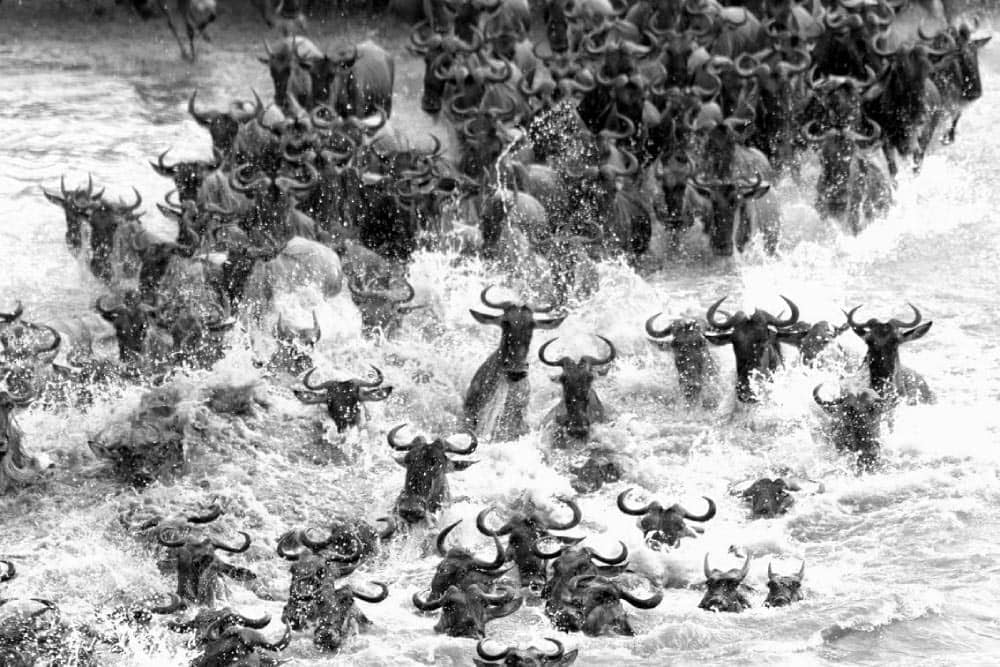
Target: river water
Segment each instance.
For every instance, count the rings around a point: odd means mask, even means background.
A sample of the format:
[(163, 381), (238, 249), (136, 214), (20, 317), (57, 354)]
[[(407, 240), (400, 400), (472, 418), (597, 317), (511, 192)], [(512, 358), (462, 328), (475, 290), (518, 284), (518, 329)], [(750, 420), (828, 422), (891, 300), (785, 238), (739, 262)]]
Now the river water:
[[(581, 650), (577, 664), (996, 664), (1000, 659), (1000, 456), (1000, 353), (1000, 271), (997, 108), (1000, 101), (1000, 53), (992, 43), (981, 53), (985, 96), (964, 115), (955, 145), (935, 148), (919, 176), (904, 175), (892, 213), (854, 238), (811, 210), (815, 165), (807, 165), (803, 185), (779, 184), (785, 224), (779, 255), (768, 259), (755, 249), (725, 266), (695, 253), (641, 277), (624, 264), (601, 265), (601, 291), (576, 306), (558, 333), (567, 354), (599, 353), (591, 333), (607, 335), (619, 347), (619, 362), (595, 386), (613, 417), (595, 436), (627, 457), (626, 481), (581, 498), (588, 544), (610, 552), (619, 538), (631, 548), (633, 568), (668, 586), (663, 603), (653, 611), (632, 611), (637, 637), (593, 639), (554, 632), (536, 605), (487, 626), (491, 638), (523, 645), (552, 635)], [(347, 451), (346, 463), (312, 436), (322, 412), (296, 403), (286, 388), (272, 387), (270, 405), (257, 417), (231, 424), (190, 454), (191, 472), (175, 484), (137, 493), (124, 489), (86, 447), (88, 436), (135, 405), (143, 390), (132, 386), (98, 400), (88, 412), (33, 408), (18, 416), (30, 449), (51, 455), (57, 465), (32, 487), (0, 499), (0, 553), (13, 557), (21, 573), (3, 595), (53, 598), (71, 620), (86, 621), (96, 608), (171, 590), (175, 582), (158, 574), (155, 554), (127, 534), (121, 519), (140, 508), (187, 509), (216, 497), (228, 509), (220, 528), (250, 531), (256, 546), (230, 561), (251, 567), (275, 596), (287, 591), (287, 567), (272, 551), (278, 534), (340, 510), (373, 520), (388, 511), (404, 477), (383, 440), (388, 427), (406, 421), (435, 434), (455, 432), (464, 388), (498, 334), (474, 323), (468, 314), (483, 284), (496, 279), (474, 263), (455, 270), (448, 254), (423, 253), (412, 267), (418, 298), (432, 306), (411, 318), (397, 341), (358, 342), (356, 313), (346, 315), (341, 297), (322, 308), (321, 368), (362, 374), (369, 363), (382, 367), (395, 391), (389, 402), (372, 406), (372, 424)], [(185, 113), (186, 97), (197, 86), (201, 106), (220, 106), (255, 89), (271, 94), (266, 68), (258, 63), (261, 30), (253, 20), (224, 15), (202, 60), (192, 66), (181, 62), (165, 28), (116, 16), (94, 17), (73, 2), (58, 21), (6, 3), (0, 11), (0, 304), (24, 300), (28, 320), (64, 322), (88, 313), (102, 290), (65, 248), (63, 212), (44, 199), (40, 188), (85, 182), (88, 172), (113, 195), (142, 192), (148, 225), (170, 228), (151, 204), (172, 187), (146, 161), (170, 146), (172, 159), (210, 157), (210, 139)], [(936, 405), (900, 408), (884, 440), (884, 469), (858, 477), (823, 437), (810, 390), (819, 382), (837, 383), (835, 371), (804, 369), (794, 362), (778, 373), (762, 406), (747, 412), (726, 399), (717, 410), (691, 411), (679, 404), (671, 358), (647, 342), (642, 323), (651, 313), (697, 313), (725, 293), (734, 304), (780, 311), (782, 293), (801, 305), (803, 319), (838, 319), (841, 308), (866, 304), (859, 317), (906, 317), (910, 300), (935, 324), (927, 336), (902, 348), (903, 362), (923, 372), (939, 398)], [(437, 560), (424, 529), (395, 539), (384, 558), (353, 577), (387, 582), (392, 596), (380, 605), (362, 604), (375, 626), (332, 658), (317, 652), (304, 634), (284, 653), (296, 664), (469, 665), (474, 642), (434, 634), (434, 618), (416, 614), (408, 598), (427, 584)], [(540, 423), (558, 397), (550, 372), (536, 362), (531, 365), (530, 435), (514, 443), (481, 445), (472, 469), (452, 475), (453, 502), (439, 521), (466, 520), (455, 533), (468, 545), (488, 553), (489, 543), (475, 532), (474, 515), (487, 504), (505, 505), (525, 493), (544, 503), (569, 490), (568, 455), (552, 451)], [(629, 485), (700, 512), (703, 495), (716, 499), (720, 510), (702, 537), (666, 554), (645, 549), (632, 519), (617, 512), (613, 498)], [(403, 51), (405, 29), (381, 20), (318, 28), (319, 34), (373, 36), (398, 54), (394, 124), (417, 138), (436, 127), (417, 107), (422, 66)], [(731, 544), (751, 552), (752, 609), (738, 616), (697, 610), (704, 553), (720, 568), (735, 564)], [(784, 518), (752, 522), (731, 489), (747, 480), (787, 473), (812, 480)], [(156, 630), (151, 641), (132, 641), (108, 659), (111, 664), (178, 665), (191, 658), (176, 636)], [(795, 570), (806, 561), (805, 601), (780, 611), (762, 608), (767, 568)], [(193, 399), (212, 382), (253, 377), (248, 353), (238, 346), (214, 371), (186, 378)], [(281, 606), (233, 585), (233, 604), (248, 614), (268, 610), (275, 619), (265, 632), (277, 638)], [(727, 397), (733, 372), (731, 352), (718, 348)], [(839, 341), (850, 355), (864, 350), (850, 331)]]

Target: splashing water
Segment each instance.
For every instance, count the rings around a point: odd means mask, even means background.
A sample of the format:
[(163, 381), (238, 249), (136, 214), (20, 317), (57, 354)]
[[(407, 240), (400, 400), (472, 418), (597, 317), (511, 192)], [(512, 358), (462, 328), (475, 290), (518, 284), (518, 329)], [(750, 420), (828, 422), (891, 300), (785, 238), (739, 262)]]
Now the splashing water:
[[(600, 265), (600, 291), (578, 304), (557, 332), (564, 350), (593, 355), (598, 332), (616, 343), (620, 360), (594, 387), (611, 413), (611, 422), (595, 427), (596, 441), (623, 454), (625, 479), (580, 500), (589, 545), (610, 552), (619, 538), (631, 548), (633, 568), (667, 587), (663, 603), (653, 611), (632, 613), (637, 637), (595, 639), (557, 634), (536, 605), (489, 624), (491, 638), (522, 645), (552, 635), (581, 650), (577, 665), (695, 663), (980, 663), (1000, 660), (998, 506), (1000, 368), (995, 295), (1000, 291), (996, 124), (1000, 61), (993, 43), (981, 53), (985, 96), (963, 115), (956, 144), (930, 154), (920, 175), (903, 177), (891, 213), (854, 238), (812, 212), (814, 163), (805, 168), (802, 186), (779, 184), (785, 222), (778, 258), (754, 248), (723, 266), (695, 252), (644, 278), (620, 261)], [(275, 539), (288, 528), (320, 523), (337, 511), (372, 520), (388, 512), (403, 480), (382, 434), (400, 422), (435, 435), (458, 432), (464, 388), (498, 335), (467, 316), (482, 286), (499, 279), (474, 260), (455, 267), (451, 253), (418, 253), (410, 273), (419, 301), (430, 306), (409, 316), (397, 339), (371, 342), (359, 338), (360, 322), (344, 294), (325, 302), (318, 313), (324, 336), (318, 347), (321, 375), (361, 374), (374, 363), (396, 389), (388, 402), (371, 405), (369, 423), (350, 444), (330, 434), (322, 407), (301, 405), (285, 385), (269, 384), (257, 416), (217, 416), (203, 405), (212, 386), (259, 381), (242, 334), (233, 334), (231, 353), (210, 372), (191, 373), (177, 380), (203, 429), (188, 451), (188, 472), (173, 485), (127, 490), (88, 452), (88, 438), (138, 404), (143, 388), (123, 386), (85, 411), (31, 409), (18, 416), (29, 450), (50, 456), (57, 464), (38, 484), (0, 499), (4, 525), (0, 556), (16, 561), (21, 575), (4, 588), (4, 597), (51, 597), (72, 621), (89, 622), (97, 609), (173, 590), (174, 582), (158, 573), (156, 552), (129, 535), (124, 519), (155, 510), (167, 513), (218, 498), (227, 510), (218, 530), (251, 532), (255, 545), (233, 561), (253, 569), (276, 600), (288, 592), (288, 566), (274, 555)], [(62, 212), (44, 201), (39, 185), (53, 186), (64, 172), (70, 188), (90, 174), (114, 196), (135, 185), (148, 203), (172, 187), (144, 163), (170, 145), (174, 159), (208, 158), (210, 138), (184, 114), (185, 97), (197, 86), (209, 106), (269, 88), (266, 70), (254, 61), (259, 27), (235, 23), (217, 30), (211, 51), (194, 67), (176, 61), (175, 47), (158, 27), (69, 16), (60, 24), (0, 24), (0, 137), (0, 243), (5, 250), (0, 301), (24, 300), (28, 319), (57, 324), (88, 313), (101, 289), (65, 250)], [(825, 440), (810, 391), (820, 381), (836, 387), (836, 372), (789, 363), (764, 389), (768, 398), (753, 410), (733, 405), (733, 361), (727, 348), (716, 349), (727, 398), (717, 411), (690, 410), (680, 401), (672, 359), (647, 341), (642, 324), (652, 313), (697, 313), (726, 293), (729, 307), (778, 309), (782, 293), (801, 305), (803, 320), (838, 319), (842, 308), (865, 303), (864, 315), (899, 316), (911, 300), (935, 323), (928, 336), (902, 349), (903, 360), (924, 374), (939, 397), (936, 406), (901, 407), (884, 443), (884, 468), (859, 478)], [(408, 598), (425, 587), (437, 562), (422, 528), (391, 541), (386, 555), (355, 577), (389, 584), (389, 600), (363, 609), (375, 624), (330, 659), (300, 635), (283, 654), (301, 664), (468, 665), (474, 643), (433, 633), (434, 618), (416, 614)], [(502, 507), (526, 494), (544, 503), (571, 491), (567, 470), (575, 455), (552, 448), (541, 422), (560, 396), (545, 367), (531, 364), (530, 434), (516, 442), (480, 445), (478, 464), (451, 477), (453, 500), (438, 525), (465, 518), (454, 534), (463, 545), (486, 547), (471, 518), (489, 503)], [(702, 495), (715, 499), (720, 509), (703, 536), (667, 553), (646, 549), (632, 518), (618, 513), (613, 498), (626, 487), (640, 487), (665, 502), (700, 507)], [(752, 611), (719, 616), (697, 609), (703, 555), (726, 568), (731, 544), (751, 552)], [(416, 138), (436, 128), (417, 108), (422, 65), (404, 53), (405, 31), (379, 23), (374, 36), (397, 55), (395, 125)], [(787, 517), (753, 522), (732, 489), (747, 480), (785, 473), (812, 480)], [(122, 642), (108, 664), (182, 664), (193, 656), (175, 635), (155, 629), (148, 639), (119, 627)], [(789, 571), (806, 559), (805, 601), (784, 609), (762, 609), (768, 562)], [(232, 605), (249, 616), (266, 611), (278, 620), (281, 608), (234, 583)], [(849, 358), (863, 355), (863, 344), (848, 331), (839, 341)], [(149, 206), (147, 226), (170, 228)], [(276, 619), (264, 634), (279, 636)]]

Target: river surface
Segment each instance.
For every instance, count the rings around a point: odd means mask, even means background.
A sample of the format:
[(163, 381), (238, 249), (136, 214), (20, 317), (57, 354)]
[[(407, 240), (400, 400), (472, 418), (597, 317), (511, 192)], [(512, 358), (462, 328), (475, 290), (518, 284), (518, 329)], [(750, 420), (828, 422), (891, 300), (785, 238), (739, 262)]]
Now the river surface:
[[(637, 637), (595, 639), (556, 633), (536, 605), (487, 626), (491, 638), (524, 645), (550, 635), (581, 651), (578, 665), (747, 664), (997, 664), (1000, 660), (1000, 352), (1000, 188), (1000, 133), (1000, 51), (993, 42), (981, 53), (985, 96), (963, 116), (955, 145), (934, 148), (919, 176), (904, 175), (892, 213), (854, 238), (811, 209), (816, 166), (808, 162), (802, 185), (778, 184), (786, 225), (778, 257), (766, 258), (758, 249), (724, 265), (697, 252), (641, 276), (623, 263), (603, 264), (599, 293), (577, 304), (558, 333), (566, 354), (599, 354), (595, 332), (616, 342), (620, 360), (595, 385), (613, 419), (596, 430), (596, 439), (626, 456), (626, 480), (580, 499), (588, 543), (608, 553), (620, 538), (631, 548), (633, 568), (668, 586), (663, 603), (652, 611), (631, 611)], [(70, 620), (87, 621), (97, 608), (172, 590), (175, 582), (158, 574), (155, 554), (128, 534), (122, 522), (139, 508), (184, 509), (217, 498), (227, 508), (220, 534), (250, 531), (255, 547), (228, 560), (252, 568), (275, 597), (287, 593), (287, 565), (272, 552), (278, 534), (340, 511), (375, 519), (389, 511), (404, 476), (384, 442), (385, 431), (403, 421), (432, 433), (455, 433), (466, 383), (495, 343), (498, 331), (474, 324), (466, 309), (478, 306), (478, 290), (497, 278), (475, 264), (454, 269), (449, 254), (421, 253), (411, 271), (419, 298), (431, 307), (411, 317), (398, 340), (362, 343), (340, 297), (321, 310), (320, 368), (358, 374), (375, 363), (396, 388), (389, 402), (372, 406), (371, 424), (355, 445), (314, 443), (309, 428), (326, 428), (320, 408), (298, 405), (286, 388), (272, 387), (269, 408), (225, 427), (189, 454), (191, 471), (177, 483), (136, 492), (123, 488), (87, 448), (88, 437), (135, 405), (143, 389), (126, 386), (83, 411), (30, 409), (19, 416), (29, 450), (49, 454), (57, 463), (37, 484), (0, 500), (0, 553), (13, 557), (20, 571), (3, 596), (52, 597)], [(172, 159), (210, 157), (210, 137), (185, 114), (186, 98), (197, 87), (201, 107), (215, 107), (271, 89), (255, 21), (224, 15), (197, 65), (182, 63), (165, 28), (119, 16), (92, 17), (72, 2), (59, 21), (11, 7), (7, 0), (0, 9), (0, 308), (24, 300), (27, 320), (62, 322), (87, 314), (103, 289), (66, 250), (63, 212), (43, 199), (41, 188), (84, 183), (88, 173), (113, 196), (142, 192), (148, 225), (170, 229), (152, 204), (172, 187), (146, 161), (170, 146)], [(859, 477), (822, 435), (822, 418), (810, 395), (816, 383), (837, 384), (836, 370), (807, 370), (794, 361), (777, 374), (760, 408), (735, 408), (731, 396), (733, 361), (728, 348), (716, 348), (727, 398), (716, 410), (688, 410), (678, 399), (672, 359), (647, 341), (642, 322), (653, 313), (697, 313), (726, 293), (732, 307), (781, 309), (780, 293), (800, 304), (803, 320), (840, 319), (842, 309), (865, 303), (858, 317), (908, 317), (907, 301), (935, 322), (927, 336), (902, 348), (903, 361), (924, 374), (938, 396), (936, 405), (900, 408), (884, 439), (884, 468)], [(298, 636), (284, 654), (296, 664), (469, 665), (475, 642), (434, 634), (435, 617), (416, 614), (408, 598), (427, 584), (438, 559), (428, 544), (434, 530), (417, 529), (392, 541), (385, 556), (351, 578), (387, 582), (392, 596), (380, 605), (360, 604), (375, 625), (331, 658), (315, 650), (308, 635)], [(468, 546), (489, 554), (489, 542), (475, 532), (474, 517), (487, 504), (505, 505), (526, 493), (543, 503), (569, 490), (568, 455), (551, 449), (541, 422), (558, 397), (549, 368), (531, 365), (530, 435), (514, 443), (480, 445), (477, 466), (451, 476), (454, 500), (438, 524), (465, 519), (455, 534)], [(615, 509), (614, 497), (629, 485), (700, 512), (708, 495), (720, 506), (704, 535), (667, 554), (645, 549), (633, 520)], [(436, 126), (417, 107), (422, 66), (403, 50), (405, 29), (388, 20), (315, 27), (319, 34), (370, 36), (391, 47), (399, 57), (393, 123), (418, 140)], [(751, 552), (752, 610), (737, 616), (699, 611), (704, 553), (719, 567), (737, 565), (731, 544)], [(762, 475), (790, 474), (810, 480), (787, 517), (751, 522), (732, 488)], [(155, 629), (152, 641), (127, 641), (109, 664), (182, 665), (192, 656), (175, 634)], [(804, 601), (787, 609), (763, 609), (768, 563), (781, 571), (795, 571), (805, 559)], [(185, 378), (193, 399), (211, 382), (254, 377), (249, 354), (239, 344), (214, 370)], [(233, 584), (233, 605), (249, 614), (267, 610), (275, 619), (265, 632), (277, 639), (281, 606)], [(850, 331), (839, 339), (848, 354), (862, 355), (864, 345)]]

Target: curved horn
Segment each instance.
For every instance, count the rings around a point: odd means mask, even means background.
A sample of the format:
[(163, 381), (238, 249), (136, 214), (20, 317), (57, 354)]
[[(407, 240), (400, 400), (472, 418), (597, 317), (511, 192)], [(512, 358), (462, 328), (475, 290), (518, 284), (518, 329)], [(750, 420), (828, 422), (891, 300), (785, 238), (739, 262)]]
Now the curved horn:
[(672, 325), (669, 325), (662, 330), (658, 331), (652, 326), (657, 317), (663, 313), (659, 313), (655, 314), (646, 321), (645, 326), (645, 331), (650, 337), (657, 338), (661, 338), (672, 335)]
[(659, 605), (663, 597), (662, 591), (656, 591), (653, 595), (646, 599), (642, 599), (634, 596), (630, 593), (624, 590), (619, 590), (620, 598), (636, 608), (645, 610), (652, 609)]
[(487, 653), (484, 647), (488, 639), (483, 638), (478, 641), (476, 647), (477, 655), (485, 661), (494, 662), (503, 660), (509, 656), (513, 649), (512, 647), (505, 648), (502, 652), (495, 654)]
[(336, 381), (329, 381), (323, 382), (318, 385), (310, 385), (309, 380), (312, 374), (316, 369), (316, 367), (312, 367), (303, 378), (303, 385), (308, 389), (315, 391), (324, 391), (334, 385)]
[(251, 538), (249, 534), (242, 531), (237, 531), (244, 537), (244, 543), (241, 545), (233, 546), (214, 540), (211, 541), (212, 545), (217, 549), (231, 553), (241, 553), (245, 552), (249, 549), (251, 542)]
[(0, 322), (7, 323), (13, 322), (21, 317), (24, 311), (23, 303), (18, 299), (14, 311), (11, 313), (0, 313)]
[(174, 177), (177, 173), (177, 165), (169, 166), (165, 164), (164, 159), (170, 149), (168, 149), (162, 152), (158, 157), (157, 162), (150, 161), (150, 164), (158, 174), (167, 177)]
[(684, 518), (692, 521), (705, 522), (713, 518), (716, 513), (716, 505), (712, 499), (702, 496), (708, 502), (708, 509), (704, 515), (693, 515), (687, 510), (681, 507)]
[(435, 541), (436, 549), (441, 557), (447, 557), (447, 551), (445, 543), (451, 531), (463, 521), (461, 519), (446, 527), (440, 532)]
[(196, 109), (195, 105), (195, 101), (197, 94), (197, 89), (194, 89), (188, 103), (188, 111), (198, 124), (204, 127), (208, 127), (210, 124), (210, 118), (206, 115), (199, 114)]
[(486, 524), (486, 516), (496, 508), (491, 507), (487, 507), (480, 512), (477, 516), (476, 523), (478, 531), (487, 536), (501, 536), (509, 534), (512, 529), (509, 522), (504, 524), (500, 529), (491, 529)]
[(169, 593), (170, 602), (165, 605), (150, 607), (149, 611), (158, 614), (171, 614), (183, 609), (188, 605), (175, 593)]
[(300, 558), (300, 554), (289, 550), (295, 542), (296, 547), (301, 541), (300, 531), (293, 530), (286, 533), (280, 538), (276, 547), (277, 554), (282, 558), (292, 561), (296, 561)]
[(572, 516), (566, 523), (559, 523), (550, 520), (546, 522), (547, 528), (551, 530), (567, 530), (576, 527), (580, 522), (582, 518), (582, 512), (578, 504), (572, 498), (561, 496), (557, 499), (567, 505), (572, 511)]
[(813, 397), (815, 402), (820, 406), (825, 408), (836, 407), (843, 403), (845, 397), (841, 396), (836, 399), (824, 399), (820, 397), (820, 391), (823, 385), (819, 384), (813, 389)]
[(173, 548), (178, 548), (184, 546), (188, 540), (182, 538), (178, 540), (174, 539), (169, 539), (167, 536), (169, 531), (174, 531), (170, 526), (162, 526), (157, 532), (157, 541), (163, 546)]
[(185, 519), (190, 523), (197, 524), (202, 524), (212, 522), (222, 515), (223, 511), (221, 507), (217, 504), (213, 504), (206, 515), (197, 515), (189, 516)]
[(905, 323), (898, 319), (894, 318), (889, 321), (889, 324), (897, 328), (910, 328), (918, 326), (922, 320), (922, 316), (920, 312), (912, 303), (908, 303), (914, 314), (914, 320), (909, 323)]
[(374, 372), (374, 378), (369, 381), (355, 380), (355, 381), (359, 387), (370, 388), (377, 387), (383, 383), (384, 378), (381, 370), (373, 365), (371, 367)]
[(799, 314), (799, 310), (796, 304), (782, 294), (781, 297), (788, 305), (790, 309), (790, 314), (788, 319), (784, 320), (780, 320), (774, 316), (769, 316), (769, 323), (777, 327), (788, 327), (798, 322)]
[(849, 311), (845, 311), (848, 325), (860, 335), (864, 335), (864, 330), (868, 328), (869, 324), (860, 324), (854, 321), (853, 317), (856, 311), (863, 307), (863, 305), (858, 305)]
[(47, 330), (52, 336), (52, 343), (33, 352), (35, 357), (54, 351), (58, 349), (62, 341), (61, 335), (53, 327), (46, 325), (39, 325), (36, 327), (40, 330)]
[(478, 440), (475, 434), (471, 430), (464, 433), (470, 436), (470, 444), (464, 448), (453, 445), (449, 439), (445, 439), (446, 447), (446, 451), (453, 454), (462, 455), (470, 454), (475, 451), (478, 445)]
[(387, 599), (389, 593), (388, 586), (381, 582), (372, 581), (371, 584), (380, 588), (380, 593), (373, 595), (364, 594), (352, 588), (352, 593), (355, 598), (370, 603), (378, 603)]
[(493, 308), (500, 309), (502, 310), (514, 304), (509, 301), (504, 301), (499, 303), (495, 303), (488, 300), (487, 293), (494, 285), (491, 284), (482, 290), (480, 297), (482, 303), (487, 306)]
[(619, 494), (617, 498), (617, 505), (620, 511), (626, 514), (637, 516), (642, 516), (651, 509), (655, 501), (649, 503), (641, 508), (633, 508), (628, 506), (625, 501), (626, 496), (633, 490), (633, 488), (629, 488)]
[(725, 320), (721, 322), (715, 320), (715, 315), (718, 307), (729, 297), (725, 296), (710, 306), (706, 314), (706, 319), (709, 325), (716, 329), (726, 329), (732, 327), (736, 319), (736, 315), (732, 315)]
[(606, 557), (598, 554), (591, 549), (589, 549), (592, 559), (610, 565), (617, 565), (626, 561), (630, 555), (627, 547), (624, 542), (619, 541), (621, 548), (621, 552), (618, 556), (610, 557)]
[(436, 600), (425, 600), (421, 598), (419, 593), (414, 593), (412, 599), (414, 606), (421, 611), (433, 611), (438, 609), (442, 606), (446, 593), (442, 593)]
[(392, 448), (398, 451), (407, 451), (413, 448), (416, 444), (416, 437), (408, 444), (398, 443), (395, 439), (397, 433), (408, 425), (405, 423), (392, 428), (387, 435), (387, 442)]
[(539, 348), (538, 355), (543, 364), (553, 367), (562, 367), (567, 363), (571, 361), (570, 358), (565, 356), (554, 362), (545, 358), (545, 351), (549, 345), (558, 340), (558, 336), (547, 341)]
[(600, 359), (590, 356), (586, 356), (582, 357), (582, 361), (589, 363), (592, 366), (603, 366), (611, 363), (616, 357), (617, 352), (613, 343), (605, 337), (601, 335), (596, 336), (606, 343), (609, 349), (608, 355), (604, 358)]

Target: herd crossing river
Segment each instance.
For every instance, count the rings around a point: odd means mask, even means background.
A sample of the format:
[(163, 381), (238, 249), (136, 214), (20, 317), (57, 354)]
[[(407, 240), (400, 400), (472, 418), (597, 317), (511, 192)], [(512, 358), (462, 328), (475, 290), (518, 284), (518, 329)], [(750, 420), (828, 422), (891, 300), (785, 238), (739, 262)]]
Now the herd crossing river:
[[(225, 352), (208, 363), (179, 364), (168, 374), (119, 374), (90, 383), (71, 378), (25, 405), (10, 332), (18, 323), (0, 323), (8, 371), (2, 396), (38, 473), (22, 482), (16, 469), (0, 499), (0, 598), (18, 600), (0, 605), (0, 662), (35, 664), (16, 652), (32, 644), (13, 630), (26, 614), (58, 620), (59, 659), (36, 664), (185, 665), (206, 655), (193, 634), (173, 631), (201, 609), (230, 607), (245, 618), (219, 622), (216, 637), (296, 665), (470, 665), (477, 656), (477, 640), (434, 631), (457, 604), (503, 611), (485, 625), (484, 653), (499, 654), (508, 646), (577, 652), (575, 665), (749, 664), (993, 664), (1000, 659), (1000, 546), (999, 310), (1000, 235), (996, 128), (1000, 59), (992, 42), (979, 51), (983, 97), (964, 110), (952, 145), (933, 140), (917, 175), (902, 160), (890, 207), (858, 232), (815, 211), (820, 162), (814, 150), (770, 184), (783, 221), (774, 254), (755, 236), (743, 251), (719, 258), (697, 223), (674, 247), (655, 223), (649, 249), (637, 258), (607, 252), (591, 265), (592, 290), (577, 287), (555, 311), (529, 314), (536, 321), (562, 320), (555, 329), (535, 328), (528, 355), (525, 432), (505, 441), (481, 436), (470, 454), (463, 399), (479, 367), (499, 343), (500, 328), (481, 324), (469, 311), (500, 315), (483, 301), (526, 300), (537, 309), (553, 297), (551, 281), (531, 279), (531, 269), (463, 250), (458, 235), (412, 252), (405, 275), (415, 294), (396, 331), (367, 337), (347, 283), (277, 276), (281, 291), (248, 279), (248, 294), (263, 294), (261, 312), (212, 313)], [(127, 302), (67, 246), (67, 218), (44, 195), (93, 183), (110, 201), (142, 199), (142, 227), (172, 239), (178, 224), (157, 206), (176, 185), (149, 166), (168, 147), (167, 162), (212, 159), (212, 136), (188, 114), (188, 97), (197, 89), (197, 111), (226, 109), (232, 100), (272, 99), (262, 40), (281, 42), (251, 11), (221, 12), (194, 62), (182, 61), (164, 24), (140, 21), (120, 7), (95, 17), (91, 1), (48, 10), (0, 2), (0, 193), (0, 311), (10, 313), (22, 301), (30, 336), (45, 344), (54, 328), (67, 349), (88, 329), (102, 368), (116, 368), (120, 345), (94, 304), (123, 313)], [(656, 329), (684, 316), (700, 320), (723, 295), (716, 318), (761, 308), (781, 320), (796, 305), (800, 321), (839, 324), (856, 305), (858, 322), (912, 319), (911, 302), (932, 328), (899, 349), (902, 362), (922, 375), (935, 396), (932, 403), (900, 402), (882, 424), (877, 462), (867, 467), (832, 444), (828, 415), (813, 399), (864, 386), (865, 341), (847, 329), (816, 365), (803, 364), (795, 347), (781, 344), (785, 363), (751, 388), (757, 402), (737, 401), (737, 370), (731, 346), (707, 348), (719, 372), (696, 405), (684, 399), (670, 345), (648, 337), (645, 322), (657, 312)], [(628, 550), (628, 573), (564, 584), (592, 595), (632, 596), (623, 606), (634, 635), (557, 630), (537, 585), (518, 588), (514, 569), (435, 612), (432, 582), (444, 551), (465, 546), (492, 572), (497, 544), (478, 527), (495, 530), (533, 504), (556, 535), (574, 536), (607, 561)], [(423, 111), (424, 62), (410, 51), (409, 25), (381, 16), (309, 23), (310, 37), (325, 50), (371, 38), (396, 61), (390, 125), (424, 148), (434, 134), (454, 158), (454, 135), (448, 119)], [(356, 538), (322, 544), (335, 517), (368, 523), (374, 552), (336, 585), (350, 584), (366, 623), (354, 634), (312, 623), (284, 634), (293, 568), (310, 568), (309, 544), (330, 557), (357, 550)], [(270, 368), (279, 326), (310, 327), (314, 315), (321, 334), (310, 353), (317, 368), (307, 382), (360, 379), (361, 427), (339, 432), (324, 403), (295, 375)], [(588, 443), (560, 443), (550, 414), (562, 398), (559, 370), (539, 361), (538, 348), (558, 335), (543, 353), (549, 361), (590, 356), (605, 420), (589, 424)], [(450, 496), (439, 508), (400, 499), (407, 473), (397, 460), (421, 456), (419, 435), (447, 438)], [(206, 536), (227, 591), (194, 582), (185, 611), (160, 615), (139, 611), (169, 605), (197, 536)], [(183, 466), (127, 476), (106, 449), (124, 441), (183, 447)], [(742, 614), (704, 611), (706, 554), (713, 569), (746, 571)], [(793, 503), (781, 516), (754, 518), (742, 492), (758, 479), (780, 477), (797, 482)], [(642, 535), (635, 511), (653, 501), (686, 508), (686, 536)], [(767, 607), (769, 573), (794, 576), (804, 564), (800, 602)], [(615, 473), (588, 489), (579, 472), (598, 451)], [(521, 392), (518, 380), (480, 414), (493, 421)], [(552, 538), (536, 543), (542, 553), (568, 546)], [(324, 566), (339, 575), (354, 568), (333, 558)]]

